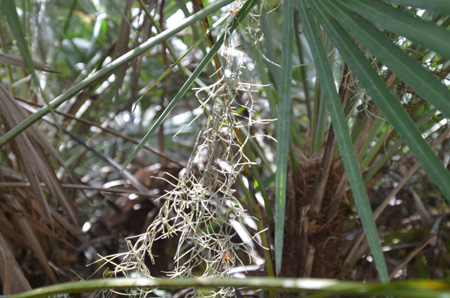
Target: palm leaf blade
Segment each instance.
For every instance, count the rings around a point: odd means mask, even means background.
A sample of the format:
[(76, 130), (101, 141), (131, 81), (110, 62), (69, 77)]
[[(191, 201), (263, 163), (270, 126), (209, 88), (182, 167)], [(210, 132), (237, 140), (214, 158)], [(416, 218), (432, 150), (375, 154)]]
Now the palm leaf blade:
[(313, 22), (312, 16), (308, 14), (305, 1), (298, 0), (298, 4), (302, 19), (305, 23), (305, 32), (309, 43), (323, 91), (324, 95), (330, 115), (340, 151), (353, 193), (358, 211), (377, 267), (380, 277), (383, 282), (389, 282), (388, 274), (378, 235), (369, 201), (364, 185), (356, 156), (350, 136), (348, 132), (348, 128), (336, 89), (333, 78), (332, 72), (329, 66), (327, 57), (319, 39), (319, 34), (317, 28)]
[(277, 163), (276, 184), (275, 239), (275, 254), (276, 272), (279, 273), (281, 269), (282, 253), (283, 248), (284, 220), (286, 200), (287, 167), (290, 142), (291, 93), (292, 63), (293, 45), (294, 41), (293, 30), (293, 1), (286, 1), (284, 4), (283, 16), (284, 20), (283, 27), (283, 34), (282, 55), (281, 76), (279, 86), (279, 110), (278, 127)]
[(335, 7), (331, 0), (311, 3), (313, 8), (321, 20), (321, 23), (347, 63), (357, 76), (360, 81), (387, 119), (405, 142), (414, 155), (418, 160), (447, 199), (450, 202), (450, 175), (443, 165), (422, 137), (415, 125), (402, 106), (393, 95), (379, 76), (366, 59), (364, 55), (356, 46), (340, 24), (331, 19), (331, 7)]

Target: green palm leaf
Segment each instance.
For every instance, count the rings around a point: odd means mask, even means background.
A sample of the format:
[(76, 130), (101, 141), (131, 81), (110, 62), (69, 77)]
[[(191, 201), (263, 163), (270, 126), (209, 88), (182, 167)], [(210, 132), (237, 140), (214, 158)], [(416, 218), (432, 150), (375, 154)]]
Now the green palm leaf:
[[(344, 29), (350, 26), (347, 22), (349, 18), (357, 16), (351, 15), (344, 19), (339, 18), (338, 22), (332, 16), (338, 11), (343, 12), (342, 7), (331, 1), (325, 0), (323, 1), (317, 1), (311, 4), (316, 14), (320, 19), (321, 23), (347, 63), (357, 76), (358, 78), (384, 115), (405, 142), (409, 148), (433, 181), (442, 192), (450, 203), (450, 174), (444, 167), (441, 161), (436, 156), (429, 146), (423, 139), (421, 134), (401, 104), (389, 90), (384, 82), (366, 59), (363, 52), (360, 51), (349, 36)], [(365, 38), (370, 39), (367, 35)], [(365, 43), (364, 39), (361, 43)]]
[(339, 97), (337, 93), (331, 69), (328, 63), (328, 59), (319, 37), (319, 33), (312, 17), (308, 12), (306, 1), (297, 0), (300, 8), (300, 12), (305, 28), (305, 32), (309, 43), (323, 91), (323, 98), (325, 99), (335, 133), (336, 133), (337, 141), (348, 177), (353, 193), (355, 201), (368, 241), (370, 247), (382, 281), (389, 282), (388, 274), (377, 232), (369, 200), (365, 188), (351, 139), (348, 131), (349, 131)]
[(450, 15), (450, 2), (447, 0), (435, 0), (431, 1), (427, 0), (387, 0), (387, 2), (389, 2), (393, 4), (402, 5), (420, 8), (426, 9), (439, 13), (443, 13), (449, 15)]
[(284, 222), (286, 193), (287, 169), (290, 141), (291, 98), (292, 59), (294, 39), (293, 32), (293, 1), (285, 1), (283, 11), (283, 19), (284, 17), (283, 30), (282, 59), (281, 70), (281, 78), (278, 90), (279, 94), (278, 134), (277, 157), (276, 191), (275, 238), (275, 254), (276, 272), (279, 273), (281, 268), (284, 228)]

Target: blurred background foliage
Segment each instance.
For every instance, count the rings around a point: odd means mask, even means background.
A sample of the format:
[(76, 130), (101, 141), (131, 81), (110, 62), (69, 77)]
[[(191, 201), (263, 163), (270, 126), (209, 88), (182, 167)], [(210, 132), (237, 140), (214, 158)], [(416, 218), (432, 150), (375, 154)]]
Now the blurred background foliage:
[[(217, 65), (210, 63), (162, 124), (123, 172), (121, 167), (156, 120), (172, 100), (212, 46), (206, 38), (175, 66), (176, 60), (187, 52), (205, 33), (205, 24), (199, 21), (123, 64), (112, 72), (95, 80), (27, 130), (0, 148), (0, 267), (3, 293), (8, 294), (54, 283), (102, 276), (102, 270), (98, 271), (98, 255), (110, 255), (125, 250), (124, 238), (145, 232), (155, 217), (160, 206), (155, 199), (169, 190), (183, 172), (209, 112), (200, 105), (195, 89), (211, 85), (218, 80)], [(252, 234), (267, 229), (254, 240), (261, 245), (252, 247), (252, 256), (245, 259), (247, 276), (274, 275), (277, 224), (284, 219), (281, 276), (334, 278), (367, 281), (379, 278), (360, 219), (341, 157), (327, 108), (324, 87), (319, 81), (307, 26), (297, 7), (293, 13), (293, 45), (291, 50), (283, 49), (284, 4), (277, 1), (264, 1), (254, 6), (232, 35), (235, 78), (254, 85), (251, 110), (244, 104), (249, 98), (248, 92), (236, 91), (236, 113), (260, 121), (277, 118), (284, 94), (281, 90), (285, 71), (281, 58), (291, 54), (292, 78), (288, 77), (291, 90), (287, 151), (286, 213), (275, 219), (277, 184), (277, 122), (256, 123), (248, 133), (251, 137), (245, 152), (253, 165), (250, 173), (242, 174), (235, 186), (235, 196), (246, 210), (246, 227)], [(182, 19), (201, 10), (197, 1), (176, 0), (102, 1), (79, 0), (65, 1), (6, 1), (1, 1), (0, 136), (4, 135), (50, 100), (54, 99), (166, 29), (176, 28)], [(440, 188), (418, 164), (404, 139), (400, 138), (335, 46), (335, 41), (326, 28), (313, 23), (333, 76), (370, 203), (379, 236), (389, 279), (431, 278), (448, 280), (450, 276), (448, 204)], [(368, 21), (378, 30), (437, 79), (446, 91), (442, 110), (438, 109), (395, 73), (355, 35), (356, 44), (447, 169), (450, 158), (448, 125), (450, 72), (449, 57), (385, 28)], [(435, 25), (448, 33), (450, 27), (449, 4), (423, 9), (405, 1), (376, 1), (400, 12)], [(155, 264), (147, 263), (155, 277), (172, 268), (177, 240), (156, 241), (153, 253), (158, 256)], [(209, 17), (210, 25), (223, 17), (233, 19), (244, 1), (237, 1), (216, 10)], [(26, 54), (18, 41), (21, 34), (35, 64), (26, 64)], [(319, 5), (312, 10), (316, 17), (326, 10)], [(17, 12), (16, 30), (9, 5)], [(161, 75), (172, 66), (174, 70), (160, 80)], [(261, 291), (247, 291), (248, 296), (259, 295)], [(216, 40), (223, 25), (211, 35)], [(206, 8), (216, 1), (202, 1)], [(35, 70), (39, 87), (32, 79)]]

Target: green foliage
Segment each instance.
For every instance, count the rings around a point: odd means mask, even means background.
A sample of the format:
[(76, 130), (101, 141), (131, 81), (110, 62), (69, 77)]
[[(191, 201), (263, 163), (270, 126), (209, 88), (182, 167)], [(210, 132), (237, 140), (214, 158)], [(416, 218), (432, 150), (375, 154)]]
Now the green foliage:
[[(0, 149), (0, 219), (4, 226), (0, 231), (0, 249), (27, 261), (7, 268), (21, 281), (41, 270), (54, 283), (61, 282), (49, 263), (73, 280), (79, 277), (66, 272), (77, 271), (84, 279), (98, 269), (70, 268), (66, 255), (53, 253), (59, 250), (77, 255), (75, 263), (102, 263), (112, 280), (96, 280), (56, 286), (27, 293), (28, 297), (102, 289), (148, 288), (157, 286), (221, 288), (216, 295), (226, 295), (232, 288), (265, 289), (272, 298), (277, 290), (307, 291), (314, 298), (334, 295), (442, 297), (449, 291), (447, 283), (429, 281), (390, 283), (392, 279), (450, 279), (448, 230), (444, 224), (450, 201), (449, 145), (450, 89), (450, 1), (413, 0), (181, 1), (2, 1), (0, 25)], [(112, 279), (120, 271), (129, 275), (201, 277), (219, 276), (223, 279), (150, 280)], [(120, 262), (99, 256), (115, 255), (120, 249), (113, 244), (97, 245), (118, 234), (127, 239), (128, 251)], [(265, 275), (299, 278), (291, 280), (279, 278), (227, 279), (235, 274), (253, 275), (255, 270), (265, 270)], [(35, 286), (19, 281), (13, 288), (20, 292), (49, 282), (43, 279)], [(336, 279), (381, 280), (381, 284), (340, 281)], [(212, 296), (211, 291), (201, 289), (191, 295)], [(319, 281), (301, 278), (325, 277)]]
[(286, 192), (287, 176), (288, 156), (290, 149), (290, 143), (291, 97), (292, 63), (293, 43), (294, 39), (293, 34), (293, 11), (294, 6), (292, 1), (284, 3), (283, 12), (283, 25), (281, 71), (281, 76), (278, 88), (279, 101), (277, 131), (278, 140), (277, 153), (276, 198), (275, 219), (275, 255), (276, 271), (279, 275), (281, 268), (284, 233), (284, 218), (286, 202)]
[(32, 298), (47, 297), (51, 295), (73, 293), (79, 293), (84, 291), (88, 291), (112, 289), (126, 289), (180, 287), (186, 287), (193, 286), (201, 288), (226, 287), (236, 287), (234, 288), (246, 287), (258, 289), (281, 289), (285, 291), (300, 292), (312, 292), (313, 294), (302, 297), (327, 297), (333, 295), (357, 295), (360, 297), (370, 297), (374, 295), (388, 295), (393, 297), (432, 298), (444, 297), (448, 294), (449, 287), (447, 283), (440, 281), (432, 281), (428, 280), (418, 281), (409, 281), (397, 282), (390, 285), (370, 283), (365, 283), (349, 281), (343, 281), (324, 279), (302, 279), (268, 278), (226, 279), (154, 279), (116, 278), (118, 279), (95, 280), (67, 283), (59, 285), (46, 287), (13, 296), (11, 298)]

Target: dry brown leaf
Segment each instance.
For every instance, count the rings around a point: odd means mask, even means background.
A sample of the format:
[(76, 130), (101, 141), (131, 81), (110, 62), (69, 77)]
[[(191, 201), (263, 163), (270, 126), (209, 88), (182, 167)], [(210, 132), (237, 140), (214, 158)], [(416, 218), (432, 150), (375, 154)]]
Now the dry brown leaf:
[(0, 232), (0, 279), (2, 283), (3, 295), (11, 295), (27, 291), (32, 289), (28, 281), (25, 277), (20, 267), (15, 260), (14, 256), (11, 252), (10, 248), (3, 236)]
[(20, 234), (17, 233), (13, 228), (11, 221), (9, 217), (10, 216), (6, 217), (6, 213), (12, 214), (11, 213), (17, 212), (16, 210), (7, 204), (2, 202), (4, 202), (7, 200), (2, 200), (4, 201), (0, 202), (0, 220), (1, 232), (5, 238), (6, 238), (15, 243), (16, 243), (22, 247), (29, 249), (28, 245)]
[[(84, 242), (78, 226), (75, 213), (73, 209), (73, 202), (66, 196), (59, 180), (56, 176), (48, 157), (51, 156), (61, 163), (61, 159), (46, 137), (36, 125), (32, 125), (27, 131), (19, 135), (9, 144), (9, 151), (13, 153), (21, 169), (25, 175), (21, 174), (15, 169), (1, 168), (2, 177), (9, 177), (9, 180), (24, 181), (30, 183), (30, 189), (15, 190), (5, 197), (10, 211), (6, 211), (14, 223), (14, 231), (20, 235), (26, 247), (31, 250), (38, 260), (52, 282), (57, 282), (55, 274), (49, 264), (49, 260), (40, 237), (41, 234), (62, 240), (67, 244), (70, 240), (67, 234), (68, 231), (77, 237), (80, 241)], [(2, 122), (6, 129), (10, 129), (27, 118), (27, 113), (17, 103), (8, 91), (0, 83), (0, 114), (2, 118)], [(48, 195), (62, 206), (70, 218), (69, 222), (48, 203)], [(42, 223), (37, 226), (37, 222)], [(55, 232), (60, 238), (56, 237)]]
[[(14, 139), (17, 146), (15, 151), (21, 158), (22, 163), (25, 165), (24, 169), (31, 184), (31, 188), (34, 195), (38, 195), (37, 199), (46, 207), (48, 216), (50, 216), (50, 210), (41, 186), (39, 179), (47, 185), (51, 193), (54, 197), (63, 207), (70, 217), (73, 223), (78, 226), (75, 213), (72, 206), (73, 205), (66, 196), (61, 185), (49, 163), (46, 152), (50, 153), (54, 157), (62, 164), (62, 161), (43, 133), (38, 128), (35, 124), (28, 129), (29, 134), (21, 134)], [(0, 114), (4, 117), (6, 127), (9, 128), (13, 127), (27, 118), (25, 112), (16, 102), (9, 92), (0, 84)]]
[[(36, 170), (36, 166), (35, 164), (37, 156), (35, 155), (35, 151), (33, 147), (25, 134), (18, 135), (11, 144), (11, 148), (17, 157), (20, 157), (22, 164), (26, 165), (24, 168), (26, 174), (31, 185), (31, 189), (33, 194), (40, 203), (44, 206), (47, 211), (48, 216), (50, 216), (50, 209), (46, 200), (46, 198), (42, 190), (39, 179), (40, 175)], [(9, 92), (0, 83), (0, 113), (4, 121), (3, 123), (7, 129), (10, 129), (22, 121), (26, 117), (20, 109), (15, 105)]]
[[(46, 255), (41, 243), (38, 238), (33, 229), (29, 224), (22, 214), (17, 213), (12, 215), (13, 219), (20, 229), (28, 245), (33, 252), (45, 271), (48, 276), (53, 283), (57, 283), (57, 280), (52, 268), (49, 265), (49, 260)], [(14, 208), (20, 209), (16, 202), (11, 198), (9, 198), (10, 205), (16, 207)]]

